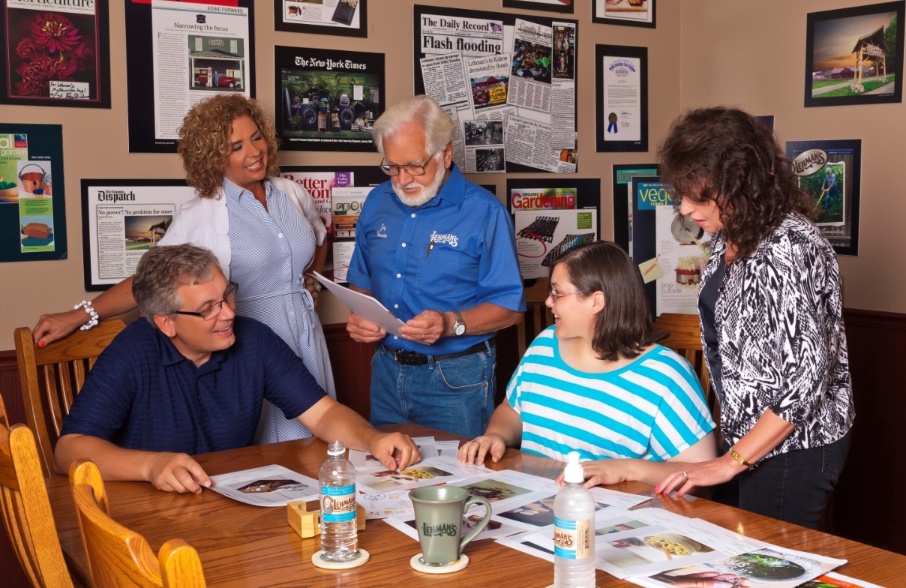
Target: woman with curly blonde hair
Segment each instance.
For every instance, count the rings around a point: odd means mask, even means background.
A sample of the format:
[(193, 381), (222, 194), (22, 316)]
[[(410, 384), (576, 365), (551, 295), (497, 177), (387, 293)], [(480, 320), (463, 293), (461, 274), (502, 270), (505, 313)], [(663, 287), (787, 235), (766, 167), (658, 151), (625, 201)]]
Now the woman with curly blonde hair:
[[(316, 380), (332, 397), (336, 395), (324, 334), (314, 309), (318, 293), (317, 282), (304, 276), (309, 269), (322, 271), (326, 253), (326, 231), (310, 195), (300, 186), (278, 176), (276, 133), (258, 103), (239, 94), (220, 94), (199, 102), (187, 114), (179, 131), (178, 153), (182, 158), (188, 183), (196, 189), (196, 197), (181, 206), (159, 245), (190, 243), (212, 250), (228, 278), (240, 286), (235, 296), (237, 313), (264, 322), (300, 356)], [(33, 332), (36, 343), (42, 346), (92, 324), (96, 318), (107, 318), (135, 309), (131, 276), (93, 300), (67, 312), (41, 316)], [(311, 436), (310, 432), (294, 419), (288, 419), (266, 400), (256, 438), (258, 444)], [(179, 315), (187, 320), (203, 320), (197, 317)]]

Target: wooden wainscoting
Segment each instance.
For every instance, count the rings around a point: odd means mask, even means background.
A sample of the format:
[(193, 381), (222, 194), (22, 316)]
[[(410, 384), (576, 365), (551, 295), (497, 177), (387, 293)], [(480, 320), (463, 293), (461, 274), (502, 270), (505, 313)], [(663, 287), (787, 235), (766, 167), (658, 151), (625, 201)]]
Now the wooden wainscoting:
[(857, 414), (849, 457), (833, 498), (833, 533), (906, 555), (906, 538), (902, 531), (906, 523), (906, 511), (901, 507), (906, 500), (906, 468), (903, 463), (904, 422), (906, 418), (906, 315), (856, 310), (844, 310), (850, 366)]

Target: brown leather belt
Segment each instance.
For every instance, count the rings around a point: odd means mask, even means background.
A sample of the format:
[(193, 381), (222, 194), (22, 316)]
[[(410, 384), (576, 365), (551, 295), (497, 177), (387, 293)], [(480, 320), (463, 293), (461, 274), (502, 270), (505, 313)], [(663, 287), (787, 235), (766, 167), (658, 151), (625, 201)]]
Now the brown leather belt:
[(489, 349), (495, 345), (494, 337), (484, 341), (480, 342), (462, 351), (454, 353), (442, 355), (428, 355), (415, 352), (392, 348), (383, 344), (383, 346), (394, 358), (397, 363), (401, 365), (424, 365), (429, 363), (433, 359), (434, 362), (466, 356), (481, 352)]

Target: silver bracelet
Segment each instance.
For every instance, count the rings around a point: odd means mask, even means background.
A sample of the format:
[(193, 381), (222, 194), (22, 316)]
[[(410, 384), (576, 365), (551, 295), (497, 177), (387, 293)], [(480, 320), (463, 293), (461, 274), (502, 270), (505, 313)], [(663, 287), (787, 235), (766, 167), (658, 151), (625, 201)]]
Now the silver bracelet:
[(99, 321), (99, 317), (92, 305), (92, 301), (88, 300), (84, 300), (74, 306), (74, 309), (83, 308), (90, 318), (88, 322), (80, 326), (80, 330), (87, 331), (97, 325)]

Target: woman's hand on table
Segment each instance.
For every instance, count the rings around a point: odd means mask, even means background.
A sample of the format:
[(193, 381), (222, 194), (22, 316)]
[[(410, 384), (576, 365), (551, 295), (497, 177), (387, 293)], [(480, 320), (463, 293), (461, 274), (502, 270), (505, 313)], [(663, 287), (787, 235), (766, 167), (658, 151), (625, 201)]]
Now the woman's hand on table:
[(680, 495), (689, 494), (697, 488), (717, 485), (728, 481), (746, 469), (727, 454), (717, 458), (685, 466), (682, 471), (676, 471), (668, 475), (656, 485), (655, 492), (667, 494), (674, 490)]
[(202, 467), (189, 455), (182, 453), (156, 452), (150, 455), (148, 464), (147, 479), (158, 490), (173, 492), (199, 494), (206, 488), (211, 488), (215, 484), (208, 476)]
[[(584, 484), (585, 488), (590, 488), (600, 485), (611, 485), (636, 479), (630, 475), (629, 470), (634, 460), (624, 459), (599, 459), (601, 460), (584, 461), (581, 463), (586, 480)], [(564, 485), (564, 472), (561, 472), (556, 481), (558, 485)]]
[(409, 436), (401, 433), (385, 433), (377, 432), (368, 442), (368, 448), (371, 454), (376, 458), (388, 469), (392, 471), (398, 471), (422, 460), (418, 446)]
[(468, 464), (483, 465), (487, 456), (489, 456), (493, 462), (498, 462), (503, 456), (506, 450), (506, 443), (502, 436), (495, 434), (486, 434), (477, 437), (470, 441), (465, 442), (459, 449), (458, 456), (460, 462)]

